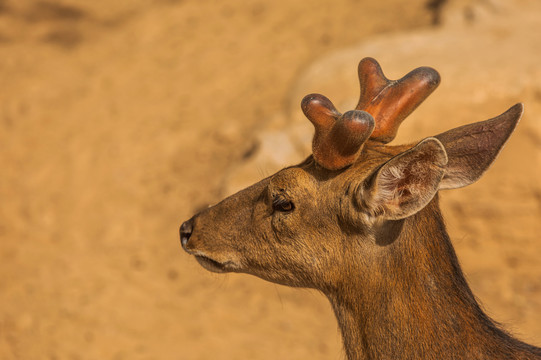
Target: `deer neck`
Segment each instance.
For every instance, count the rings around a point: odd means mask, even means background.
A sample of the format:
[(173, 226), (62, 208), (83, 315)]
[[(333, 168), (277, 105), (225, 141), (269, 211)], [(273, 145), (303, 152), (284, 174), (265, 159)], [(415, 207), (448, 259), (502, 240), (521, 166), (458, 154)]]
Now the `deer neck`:
[(436, 198), (423, 210), (410, 218), (389, 224), (385, 233), (379, 234), (380, 238), (375, 239), (377, 247), (373, 262), (368, 263), (362, 259), (351, 259), (361, 265), (349, 269), (350, 274), (335, 288), (326, 294), (331, 301), (341, 329), (348, 359), (432, 359), (485, 358), (479, 355), (494, 352), (510, 339), (506, 334), (497, 329), (480, 308), (467, 284), (446, 231)]

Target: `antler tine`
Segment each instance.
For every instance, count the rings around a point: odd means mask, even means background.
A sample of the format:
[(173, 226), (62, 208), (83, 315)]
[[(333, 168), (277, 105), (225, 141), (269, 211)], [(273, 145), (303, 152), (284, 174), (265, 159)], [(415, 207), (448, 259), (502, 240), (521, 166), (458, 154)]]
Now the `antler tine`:
[(316, 94), (310, 94), (305, 97), (301, 103), (302, 110), (306, 116), (313, 124), (315, 128), (315, 133), (313, 141), (313, 156), (317, 163), (327, 169), (332, 170), (337, 170), (352, 164), (356, 159), (361, 151), (364, 144), (374, 129), (374, 119), (370, 114), (364, 111), (357, 110), (349, 111), (341, 115), (336, 109), (330, 100), (322, 95)]
[(326, 132), (333, 126), (335, 122), (341, 115), (329, 99), (322, 95), (318, 94), (310, 94), (305, 96), (301, 102), (301, 108), (306, 117), (312, 122), (316, 129), (316, 131)]
[(402, 121), (412, 112), (433, 92), (440, 82), (440, 77), (437, 71), (428, 67), (421, 67), (412, 71), (400, 79), (395, 81), (387, 79), (383, 73), (380, 66), (374, 58), (364, 58), (359, 64), (358, 71), (361, 89), (361, 96), (355, 109), (367, 111), (375, 118), (375, 128), (370, 138), (383, 143), (387, 143), (393, 140)]

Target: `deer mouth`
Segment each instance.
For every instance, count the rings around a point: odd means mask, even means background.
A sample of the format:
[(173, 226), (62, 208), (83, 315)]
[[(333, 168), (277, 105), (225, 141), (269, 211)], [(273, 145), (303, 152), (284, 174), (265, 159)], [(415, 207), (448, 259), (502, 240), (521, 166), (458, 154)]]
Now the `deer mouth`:
[(204, 255), (198, 254), (199, 255), (194, 255), (196, 259), (202, 267), (209, 271), (217, 273), (223, 273), (228, 272), (233, 270), (232, 268), (234, 264), (230, 261), (224, 262), (220, 262), (210, 258)]

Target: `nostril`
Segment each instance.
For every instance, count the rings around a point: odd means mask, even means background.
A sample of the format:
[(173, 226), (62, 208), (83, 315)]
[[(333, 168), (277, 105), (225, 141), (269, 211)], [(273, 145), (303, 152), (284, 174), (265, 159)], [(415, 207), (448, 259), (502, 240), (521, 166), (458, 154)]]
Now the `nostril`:
[(180, 238), (182, 247), (185, 249), (187, 244), (192, 233), (193, 228), (192, 219), (190, 219), (182, 224), (179, 230)]

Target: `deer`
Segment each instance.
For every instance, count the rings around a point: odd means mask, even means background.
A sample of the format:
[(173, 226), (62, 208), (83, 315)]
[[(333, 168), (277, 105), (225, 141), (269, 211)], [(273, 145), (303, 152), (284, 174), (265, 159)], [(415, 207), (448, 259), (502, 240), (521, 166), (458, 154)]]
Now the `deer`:
[(395, 137), (400, 125), (440, 84), (440, 75), (434, 68), (419, 67), (398, 80), (388, 80), (375, 58), (363, 58), (358, 66), (361, 94), (356, 109), (341, 114), (329, 99), (319, 94), (308, 94), (301, 102), (302, 111), (315, 128), (311, 155), (299, 164), (285, 168), (200, 212), (180, 225), (181, 247), (204, 268), (215, 273), (247, 273), (281, 285), (315, 289), (327, 297), (336, 315), (347, 359), (541, 359), (541, 348), (522, 342), (506, 332), (484, 312), (469, 287), (446, 229), (439, 204), (439, 191), (464, 187), (477, 181), (491, 165), (514, 130), (523, 113), (523, 104), (518, 103), (497, 117), (459, 127), (408, 145), (388, 145)]

